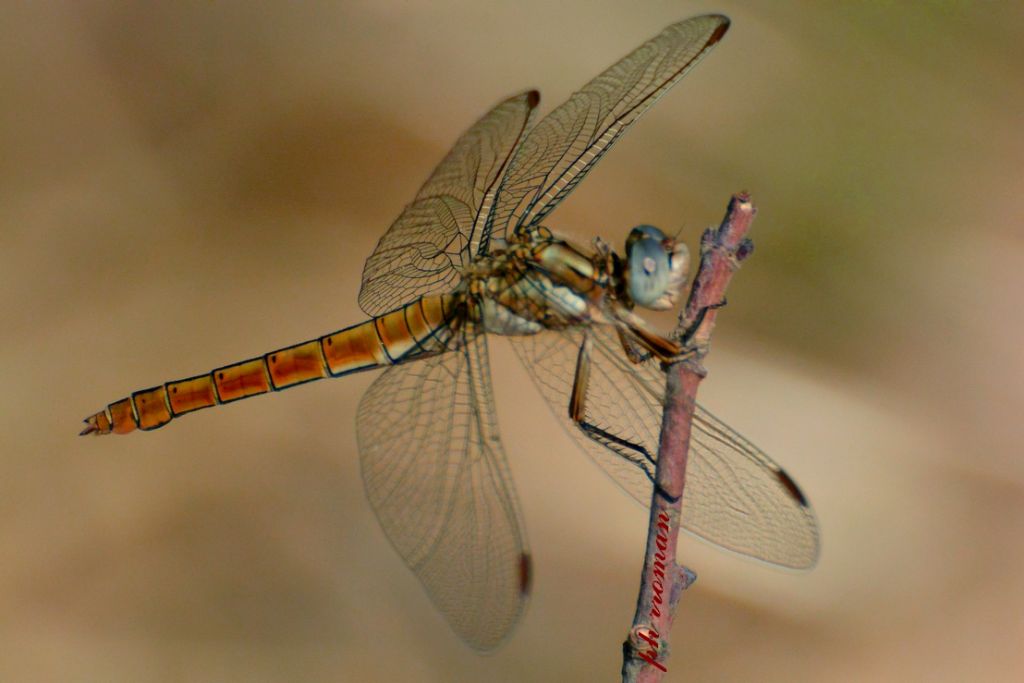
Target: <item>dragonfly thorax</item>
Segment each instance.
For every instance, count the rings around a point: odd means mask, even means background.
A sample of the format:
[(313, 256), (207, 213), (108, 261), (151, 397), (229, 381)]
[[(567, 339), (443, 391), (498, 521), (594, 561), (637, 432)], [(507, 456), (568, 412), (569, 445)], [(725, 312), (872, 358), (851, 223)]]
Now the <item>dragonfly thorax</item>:
[(605, 321), (603, 310), (609, 290), (610, 274), (604, 258), (589, 254), (565, 241), (554, 237), (547, 229), (532, 235), (532, 239), (510, 241), (505, 247), (477, 260), (463, 276), (464, 291), (478, 302), (479, 317), (488, 332), (505, 335), (530, 335), (545, 329), (561, 329)]
[(528, 234), (520, 235), (474, 263), (472, 269), (464, 274), (465, 291), (481, 303), (478, 314), (489, 332), (506, 335), (528, 335), (547, 329), (564, 329), (581, 325), (606, 323), (632, 316), (628, 311), (636, 306), (657, 310), (669, 309), (675, 305), (688, 271), (688, 250), (684, 244), (666, 236), (654, 226), (642, 225), (633, 229), (625, 243), (625, 258), (613, 252), (605, 242), (596, 239), (591, 252), (555, 236), (545, 228), (537, 227)]

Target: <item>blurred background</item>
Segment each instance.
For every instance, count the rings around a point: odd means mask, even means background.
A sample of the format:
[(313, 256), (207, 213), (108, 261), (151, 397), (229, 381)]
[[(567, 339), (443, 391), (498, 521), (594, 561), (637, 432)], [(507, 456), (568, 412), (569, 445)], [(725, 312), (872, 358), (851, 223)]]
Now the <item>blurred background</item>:
[(732, 192), (750, 189), (760, 211), (752, 233), (758, 249), (734, 281), (716, 333), (701, 401), (773, 455), (801, 484), (817, 509), (823, 536), (821, 562), (812, 573), (781, 572), (685, 538), (679, 557), (701, 577), (679, 608), (667, 681), (1009, 681), (1024, 678), (1024, 463), (1020, 456), (1024, 315), (1021, 311), (1024, 13), (1018, 3), (576, 2), (357, 2), (310, 4), (231, 2), (7, 2), (0, 7), (0, 369), (0, 677), (6, 681), (528, 681), (617, 680), (643, 559), (646, 515), (582, 456), (543, 406), (504, 340), (491, 343), (500, 423), (531, 539), (536, 571), (531, 607), (504, 648), (481, 658), (454, 636), (386, 541), (362, 493), (354, 429), (357, 402), (374, 375), (365, 374), (199, 413), (156, 433), (80, 440), (78, 420), (136, 389), (191, 375), (355, 323), (362, 261), (458, 134), (497, 101), (531, 86), (542, 90), (542, 113), (670, 22), (712, 10), (731, 15), (733, 28), (709, 58), (647, 115), (547, 222), (582, 241), (598, 233), (617, 244), (640, 221), (682, 231), (693, 249), (702, 228), (719, 221)]

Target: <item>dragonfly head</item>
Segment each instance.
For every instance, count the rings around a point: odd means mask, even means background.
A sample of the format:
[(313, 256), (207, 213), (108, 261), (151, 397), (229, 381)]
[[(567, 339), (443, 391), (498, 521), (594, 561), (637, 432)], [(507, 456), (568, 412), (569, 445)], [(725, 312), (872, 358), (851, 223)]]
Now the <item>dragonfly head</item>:
[(635, 305), (654, 310), (665, 310), (673, 308), (676, 304), (680, 290), (687, 278), (689, 263), (689, 253), (685, 244), (667, 236), (654, 226), (641, 225), (632, 229), (626, 241), (626, 293)]

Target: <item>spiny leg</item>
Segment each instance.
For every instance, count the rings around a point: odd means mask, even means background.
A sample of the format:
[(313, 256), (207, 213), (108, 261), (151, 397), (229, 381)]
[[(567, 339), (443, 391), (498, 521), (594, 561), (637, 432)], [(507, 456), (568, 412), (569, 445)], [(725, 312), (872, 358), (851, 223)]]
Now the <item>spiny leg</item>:
[[(675, 353), (668, 355), (654, 351), (655, 346), (643, 342), (643, 338), (631, 336), (632, 328), (616, 327), (619, 342), (627, 358), (632, 364), (640, 365), (654, 358), (660, 360), (662, 364), (684, 360), (694, 355), (694, 349), (686, 349), (686, 345), (689, 341), (692, 334), (703, 320), (706, 310), (700, 313), (697, 324), (691, 330), (686, 331), (684, 336), (679, 343), (666, 339), (662, 343), (667, 349), (670, 345), (674, 345)], [(723, 303), (710, 308), (716, 308), (725, 304)]]
[(627, 358), (632, 364), (637, 365), (641, 364), (651, 358), (652, 354), (646, 351), (630, 337), (622, 327), (616, 326), (615, 329), (620, 343), (625, 353)]

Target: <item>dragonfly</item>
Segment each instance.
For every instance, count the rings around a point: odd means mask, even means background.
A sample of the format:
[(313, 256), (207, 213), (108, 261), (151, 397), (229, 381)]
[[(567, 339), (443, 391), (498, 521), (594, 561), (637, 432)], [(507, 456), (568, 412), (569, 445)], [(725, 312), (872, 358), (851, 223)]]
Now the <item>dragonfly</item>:
[[(507, 337), (550, 408), (584, 452), (645, 507), (651, 502), (665, 381), (663, 363), (679, 358), (681, 342), (656, 332), (640, 311), (673, 309), (688, 276), (687, 245), (648, 224), (631, 229), (621, 255), (598, 237), (586, 248), (558, 235), (541, 223), (639, 117), (720, 41), (730, 24), (724, 15), (705, 15), (674, 23), (603, 72), (535, 125), (530, 126), (540, 95), (530, 90), (501, 101), (462, 135), (380, 240), (365, 263), (358, 303), (369, 318), (360, 324), (199, 375), (137, 391), (85, 419), (84, 435), (153, 430), (194, 411), (330, 377), (383, 368), (361, 399), (355, 419), (360, 462), (367, 497), (388, 538), (457, 634), (474, 649), (492, 650), (508, 636), (526, 606), (533, 567), (523, 520), (498, 431), (488, 360), (487, 336)], [(818, 557), (818, 525), (808, 500), (791, 477), (756, 446), (698, 404), (695, 413), (681, 523), (691, 534), (731, 551), (789, 568), (810, 568)]]

